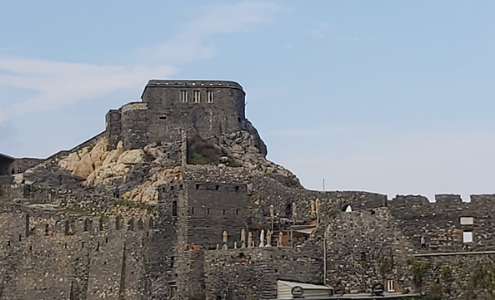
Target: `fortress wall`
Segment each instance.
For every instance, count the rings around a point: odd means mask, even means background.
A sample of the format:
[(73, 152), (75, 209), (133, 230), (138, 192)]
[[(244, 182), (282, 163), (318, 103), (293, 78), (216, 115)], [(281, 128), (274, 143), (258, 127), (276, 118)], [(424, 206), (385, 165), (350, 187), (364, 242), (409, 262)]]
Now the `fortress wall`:
[(204, 257), (206, 253), (202, 250), (192, 250), (186, 251), (179, 252), (179, 255), (176, 260), (177, 269), (177, 288), (179, 299), (204, 299), (205, 291), (204, 284), (205, 286), (205, 279), (204, 274), (205, 262)]
[(106, 116), (106, 135), (108, 142), (108, 151), (116, 149), (117, 145), (122, 138), (122, 119), (121, 121), (122, 116), (120, 110), (110, 110)]
[[(52, 217), (45, 219), (34, 214), (29, 215), (22, 212), (11, 212), (1, 214), (2, 230), (0, 249), (0, 281), (6, 283), (0, 289), (3, 294), (2, 299), (21, 299), (25, 300), (54, 299), (120, 299), (119, 295), (125, 294), (127, 299), (138, 299), (139, 293), (143, 291), (142, 284), (144, 276), (143, 263), (143, 252), (150, 233), (147, 227), (148, 222), (137, 222), (143, 226), (124, 226), (130, 221), (117, 218), (85, 218), (65, 219), (52, 213)], [(29, 234), (25, 236), (26, 228)]]
[(230, 133), (240, 131), (245, 120), (245, 95), (241, 88), (238, 84), (230, 82), (220, 82), (200, 81), (196, 82), (182, 81), (150, 81), (143, 94), (142, 99), (147, 105), (149, 110), (149, 126), (148, 138), (149, 142), (175, 141), (180, 140), (181, 129), (192, 134), (197, 133), (206, 138), (220, 135), (224, 133)]
[(67, 157), (70, 153), (77, 152), (81, 150), (86, 147), (91, 147), (95, 145), (101, 138), (106, 137), (106, 132), (104, 131), (80, 144), (69, 150), (63, 150), (56, 153), (45, 159), (44, 162), (53, 162), (55, 163), (62, 159)]
[(124, 145), (124, 149), (126, 150), (144, 148), (148, 143), (147, 137), (148, 127), (148, 111), (146, 103), (136, 102), (134, 103), (130, 103), (126, 105), (121, 108), (122, 114), (122, 137)]
[(243, 299), (275, 299), (277, 295), (276, 289), (277, 280), (288, 280), (319, 284), (323, 278), (322, 247), (320, 239), (300, 248), (281, 248), (273, 247), (234, 249), (228, 250), (206, 251), (205, 256), (205, 275), (206, 299)]
[(410, 276), (420, 282), (421, 287), (427, 294), (434, 295), (442, 295), (442, 299), (448, 300), (469, 299), (490, 299), (493, 295), (493, 287), (495, 283), (493, 276), (495, 269), (495, 254), (491, 253), (479, 253), (473, 252), (469, 253), (439, 256), (414, 257), (409, 263), (414, 266), (411, 271)]
[[(236, 236), (240, 235), (241, 230), (247, 228), (247, 210), (248, 202), (246, 185), (242, 184), (231, 184), (210, 182), (188, 181), (186, 183), (188, 200), (187, 198), (188, 233), (187, 233), (188, 245), (201, 245), (209, 249), (215, 249), (217, 245), (222, 245), (222, 232), (225, 231), (232, 236)], [(233, 240), (228, 246), (233, 247)]]
[(3, 192), (9, 199), (20, 198), (29, 199), (30, 204), (54, 205), (58, 209), (66, 212), (85, 215), (96, 213), (100, 214), (105, 213), (115, 213), (115, 208), (119, 207), (119, 212), (128, 215), (149, 215), (148, 209), (153, 208), (147, 204), (130, 202), (117, 199), (105, 195), (73, 192), (72, 190), (60, 190), (42, 186), (23, 184), (25, 185), (17, 185), (3, 186)]
[[(436, 202), (430, 202), (427, 198), (419, 196), (396, 196), (388, 205), (400, 228), (416, 249), (421, 249), (421, 236), (424, 236), (431, 251), (460, 251), (468, 249), (489, 250), (495, 250), (495, 221), (492, 214), (495, 209), (495, 195), (471, 195), (471, 202), (462, 202), (460, 195), (437, 195), (435, 198)], [(463, 232), (472, 232), (473, 243), (463, 243)], [(462, 225), (461, 218), (466, 218)]]
[(268, 177), (263, 174), (252, 173), (244, 169), (227, 167), (223, 168), (219, 168), (215, 166), (193, 166), (189, 165), (184, 168), (184, 178), (188, 180), (225, 183), (242, 183), (247, 185), (249, 199), (251, 207), (256, 207), (264, 216), (269, 216), (269, 209), (270, 205), (274, 205), (275, 214), (283, 217), (290, 214), (292, 203), (296, 203), (296, 212), (299, 218), (304, 219), (309, 219), (311, 214), (311, 200), (319, 199), (321, 204), (320, 209), (320, 219), (323, 221), (333, 216), (335, 210), (345, 210), (349, 204), (353, 210), (370, 210), (376, 208), (387, 206), (387, 196), (381, 194), (365, 192), (343, 191), (334, 191), (330, 192), (312, 191), (299, 188), (286, 187), (276, 180)]
[(122, 286), (122, 280), (125, 275), (124, 271), (125, 265), (125, 240), (118, 236), (105, 236), (107, 237), (97, 239), (97, 248), (98, 254), (91, 257), (91, 262), (89, 268), (88, 288), (87, 299), (90, 300), (102, 299), (119, 300), (119, 296), (125, 286)]
[(177, 262), (178, 252), (185, 250), (177, 248), (178, 240), (178, 235), (177, 218), (173, 213), (173, 202), (177, 203), (181, 197), (179, 187), (174, 185), (163, 185), (158, 188), (159, 195), (156, 218), (152, 220), (154, 230), (150, 232), (149, 239), (143, 249), (144, 271), (146, 275), (142, 282), (145, 299), (168, 299), (176, 288), (177, 274)]
[(394, 280), (397, 284), (398, 291), (403, 291), (411, 286), (411, 282), (400, 280), (408, 274), (406, 259), (408, 255), (408, 244), (395, 225), (388, 209), (380, 208), (372, 213), (368, 211), (344, 212), (338, 213), (327, 225), (325, 234), (327, 253), (327, 284), (344, 290), (348, 293), (352, 291), (369, 292), (371, 287), (374, 283), (382, 283), (386, 286), (386, 280)]

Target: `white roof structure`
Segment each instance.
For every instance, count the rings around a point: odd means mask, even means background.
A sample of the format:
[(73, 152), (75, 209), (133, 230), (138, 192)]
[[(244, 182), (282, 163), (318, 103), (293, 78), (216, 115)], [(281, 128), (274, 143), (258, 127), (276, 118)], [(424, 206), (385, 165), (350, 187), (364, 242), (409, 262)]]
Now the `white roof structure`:
[(304, 298), (323, 298), (328, 297), (332, 295), (333, 288), (328, 286), (311, 284), (296, 282), (277, 280), (277, 299), (293, 299), (292, 288), (298, 287), (302, 289), (304, 294)]

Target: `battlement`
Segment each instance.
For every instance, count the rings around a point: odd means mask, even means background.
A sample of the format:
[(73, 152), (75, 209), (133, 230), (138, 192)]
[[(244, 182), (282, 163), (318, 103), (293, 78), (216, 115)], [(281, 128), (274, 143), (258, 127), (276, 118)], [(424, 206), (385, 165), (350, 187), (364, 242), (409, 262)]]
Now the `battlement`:
[(243, 91), (242, 87), (239, 83), (232, 81), (228, 81), (218, 80), (214, 81), (208, 80), (163, 80), (151, 79), (147, 84), (143, 92), (143, 96), (145, 93), (147, 88), (157, 87), (176, 88), (196, 88), (200, 87), (221, 88), (232, 88), (237, 89)]
[(154, 218), (150, 217), (140, 218), (123, 218), (119, 216), (101, 217), (67, 217), (59, 216), (59, 219), (53, 218), (45, 218), (33, 217), (28, 214), (20, 217), (25, 219), (27, 237), (32, 236), (77, 236), (82, 234), (86, 234), (92, 236), (104, 235), (122, 232), (135, 231), (143, 231), (155, 229), (155, 223)]
[(482, 213), (495, 210), (495, 194), (490, 194), (470, 195), (470, 202), (464, 202), (460, 195), (454, 194), (439, 194), (435, 196), (435, 201), (433, 202), (426, 197), (417, 195), (398, 195), (393, 199), (388, 201), (388, 205), (393, 209), (417, 211), (419, 210), (431, 213), (437, 212), (440, 210), (450, 210)]

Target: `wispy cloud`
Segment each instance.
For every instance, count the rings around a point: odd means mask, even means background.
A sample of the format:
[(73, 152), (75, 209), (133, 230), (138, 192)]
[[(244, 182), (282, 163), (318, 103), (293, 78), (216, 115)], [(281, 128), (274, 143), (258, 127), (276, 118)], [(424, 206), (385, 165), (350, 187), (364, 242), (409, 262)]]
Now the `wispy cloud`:
[(208, 8), (204, 11), (203, 16), (190, 23), (180, 32), (173, 38), (158, 45), (145, 47), (138, 52), (149, 59), (166, 63), (189, 62), (209, 58), (216, 54), (216, 49), (210, 38), (215, 35), (243, 32), (249, 31), (258, 26), (266, 25), (274, 21), (275, 14), (287, 10), (287, 8), (273, 2), (249, 1), (229, 5), (213, 6)]
[(5, 121), (7, 117), (11, 118), (29, 112), (50, 109), (66, 104), (74, 103), (83, 100), (101, 96), (113, 91), (138, 87), (144, 85), (149, 78), (169, 78), (178, 72), (178, 64), (212, 57), (215, 53), (215, 46), (210, 37), (219, 34), (241, 32), (250, 30), (254, 27), (268, 24), (273, 21), (275, 14), (284, 9), (276, 3), (248, 1), (227, 5), (207, 7), (201, 17), (191, 22), (173, 38), (158, 45), (136, 50), (137, 55), (129, 65), (99, 65), (79, 63), (71, 63), (19, 57), (7, 56), (0, 54), (0, 86), (31, 90), (35, 92), (36, 96), (16, 101), (0, 111), (0, 122)]
[(51, 109), (63, 104), (69, 104), (94, 97), (101, 96), (116, 90), (131, 88), (145, 84), (147, 78), (159, 75), (166, 78), (173, 75), (176, 69), (166, 65), (154, 67), (138, 66), (130, 67), (106, 65), (101, 66), (75, 63), (65, 63), (32, 59), (14, 58), (1, 58), (0, 63), (0, 69), (5, 71), (14, 73), (16, 75), (0, 75), (0, 85), (37, 91), (37, 95), (14, 104), (7, 108), (9, 117), (15, 117), (30, 112)]

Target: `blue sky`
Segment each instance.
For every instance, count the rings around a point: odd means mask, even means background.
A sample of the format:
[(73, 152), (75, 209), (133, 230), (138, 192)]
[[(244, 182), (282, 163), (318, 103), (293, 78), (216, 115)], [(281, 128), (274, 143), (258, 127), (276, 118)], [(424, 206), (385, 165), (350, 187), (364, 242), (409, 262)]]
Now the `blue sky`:
[(269, 146), (269, 158), (295, 172), (307, 188), (321, 189), (324, 177), (327, 190), (365, 190), (389, 194), (422, 194), (430, 197), (437, 193), (461, 193), (465, 199), (470, 194), (495, 192), (492, 172), (495, 168), (495, 121), (493, 117), (495, 89), (493, 82), (495, 70), (495, 1), (363, 1), (169, 1), (85, 1), (77, 4), (67, 1), (0, 1), (0, 152), (16, 156), (45, 157), (59, 150), (70, 148), (102, 131), (106, 112), (125, 103), (138, 100), (147, 81), (152, 78), (195, 79), (222, 79), (238, 81), (247, 91), (247, 114)]

